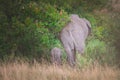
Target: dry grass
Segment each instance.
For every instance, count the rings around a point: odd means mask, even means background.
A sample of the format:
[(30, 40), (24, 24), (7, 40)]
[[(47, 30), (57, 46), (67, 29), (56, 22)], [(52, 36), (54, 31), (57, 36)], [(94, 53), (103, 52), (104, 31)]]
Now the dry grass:
[(53, 65), (47, 64), (40, 64), (36, 62), (35, 64), (31, 65), (29, 63), (25, 62), (20, 63), (16, 62), (15, 63), (1, 64), (0, 67), (0, 80), (120, 80), (119, 70), (115, 68), (106, 66), (104, 67), (103, 67), (99, 65), (92, 66), (88, 68), (81, 68), (83, 69), (75, 68), (71, 68), (66, 65), (65, 65), (58, 67)]

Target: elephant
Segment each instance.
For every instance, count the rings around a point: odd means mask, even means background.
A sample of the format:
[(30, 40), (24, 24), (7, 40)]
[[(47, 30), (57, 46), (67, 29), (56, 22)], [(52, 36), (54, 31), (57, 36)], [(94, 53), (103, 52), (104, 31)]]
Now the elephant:
[(62, 52), (60, 48), (54, 47), (51, 51), (51, 61), (53, 64), (60, 65), (62, 64), (62, 59), (61, 61), (62, 56)]
[(84, 53), (85, 45), (85, 41), (88, 36), (91, 32), (91, 26), (90, 22), (86, 19), (84, 18), (80, 18), (77, 14), (73, 14), (71, 15), (70, 16), (70, 22), (67, 23), (65, 27), (63, 27), (63, 29), (61, 31), (59, 36), (60, 40), (62, 43), (67, 55), (67, 60), (70, 66), (74, 66), (76, 62), (76, 52), (82, 54)]

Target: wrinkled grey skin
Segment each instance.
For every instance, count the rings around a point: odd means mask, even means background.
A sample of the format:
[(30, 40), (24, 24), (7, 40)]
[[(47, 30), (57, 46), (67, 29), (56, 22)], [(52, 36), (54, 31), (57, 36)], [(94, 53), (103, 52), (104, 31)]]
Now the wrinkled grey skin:
[(62, 56), (62, 52), (60, 48), (55, 47), (55, 49), (54, 47), (51, 51), (51, 61), (53, 64), (60, 65), (62, 64), (61, 58)]
[(67, 58), (68, 62), (71, 66), (74, 66), (75, 65), (76, 53), (77, 52), (82, 54), (84, 53), (85, 45), (85, 41), (87, 37), (90, 33), (91, 29), (91, 25), (89, 21), (83, 18), (79, 18), (79, 16), (75, 14), (72, 14), (70, 17), (71, 21), (64, 27), (60, 33), (60, 39), (62, 43), (67, 54)]

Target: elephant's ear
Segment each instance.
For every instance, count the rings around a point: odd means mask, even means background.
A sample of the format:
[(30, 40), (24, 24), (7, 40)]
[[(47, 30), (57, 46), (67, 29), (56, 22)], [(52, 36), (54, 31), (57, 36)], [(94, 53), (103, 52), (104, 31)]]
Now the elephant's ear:
[(91, 26), (90, 22), (86, 19), (84, 17), (83, 21), (84, 20), (88, 28), (88, 36), (91, 32)]

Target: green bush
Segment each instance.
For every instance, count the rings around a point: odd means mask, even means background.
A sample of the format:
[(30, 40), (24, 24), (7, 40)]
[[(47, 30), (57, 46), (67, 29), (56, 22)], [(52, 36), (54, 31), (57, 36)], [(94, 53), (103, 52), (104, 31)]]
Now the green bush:
[[(4, 22), (1, 22), (0, 29), (1, 27), (1, 34), (3, 37), (0, 38), (1, 46), (2, 47), (4, 46), (9, 48), (5, 48), (5, 50), (1, 48), (0, 51), (2, 59), (3, 58), (7, 56), (13, 56), (13, 58), (16, 56), (27, 57), (31, 59), (36, 58), (41, 59), (42, 57), (46, 57), (49, 55), (50, 51), (51, 48), (55, 45), (58, 40), (57, 38), (59, 33), (64, 26), (69, 20), (68, 15), (64, 10), (58, 10), (53, 6), (48, 3), (49, 4), (45, 4), (39, 1), (38, 2), (32, 1), (30, 1), (25, 4), (21, 5), (20, 9), (18, 9), (22, 12), (17, 16), (12, 16), (11, 21), (8, 25), (6, 24), (5, 25), (5, 21), (8, 23), (5, 19), (7, 18), (4, 18), (3, 20)], [(4, 37), (9, 39), (11, 40), (6, 40), (9, 43), (5, 43)], [(6, 17), (5, 15), (1, 14), (0, 17)], [(7, 31), (6, 29), (9, 27), (10, 25), (9, 31)], [(5, 32), (7, 33), (2, 32), (2, 31), (6, 30)], [(5, 26), (6, 25), (6, 28)], [(4, 29), (3, 27), (4, 26)], [(3, 34), (5, 35), (2, 35)]]
[(115, 59), (116, 57), (115, 56), (116, 52), (115, 54), (116, 50), (115, 52), (115, 47), (111, 47), (109, 46), (104, 42), (97, 39), (94, 39), (90, 40), (86, 46), (86, 50), (85, 51), (84, 56), (79, 56), (81, 55), (77, 54), (78, 62), (77, 62), (79, 66), (83, 67), (88, 66), (95, 63), (96, 62), (97, 62), (103, 65), (106, 64), (110, 65), (114, 65), (116, 63)]
[[(16, 1), (16, 0), (12, 1), (6, 0), (0, 0), (0, 59), (6, 60), (13, 59), (16, 57), (19, 57), (32, 59), (36, 58), (37, 59), (43, 59), (41, 58), (49, 59), (49, 55), (51, 48), (56, 47), (57, 47), (61, 48), (64, 54), (63, 55), (63, 61), (65, 61), (66, 55), (64, 50), (58, 38), (59, 33), (61, 30), (69, 21), (68, 13), (71, 14), (75, 13), (79, 15), (79, 16), (83, 18), (84, 17), (88, 19), (91, 22), (92, 26), (92, 31), (91, 35), (87, 40), (86, 44), (85, 57), (79, 56), (78, 57), (79, 64), (80, 66), (84, 65), (88, 65), (92, 63), (97, 60), (99, 63), (103, 64), (105, 63), (112, 64), (115, 62), (115, 58), (116, 54), (118, 55), (118, 62), (119, 60), (119, 55), (116, 51), (116, 47), (119, 53), (119, 43), (118, 45), (119, 37), (117, 36), (119, 33), (119, 14), (117, 15), (114, 13), (116, 16), (106, 14), (102, 13), (102, 9), (106, 4), (108, 0), (63, 0), (65, 1), (59, 0), (50, 0), (52, 1), (46, 0), (20, 0)], [(112, 19), (111, 16), (113, 16), (114, 17)], [(109, 45), (112, 44), (112, 46)], [(109, 21), (111, 20), (112, 22)], [(112, 27), (109, 26), (114, 26)]]

